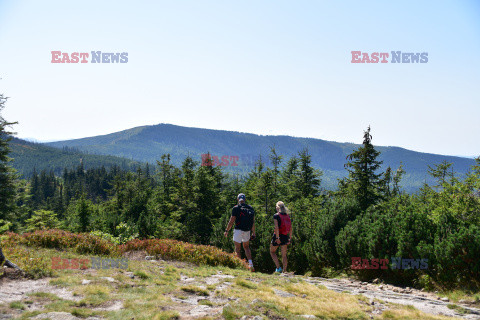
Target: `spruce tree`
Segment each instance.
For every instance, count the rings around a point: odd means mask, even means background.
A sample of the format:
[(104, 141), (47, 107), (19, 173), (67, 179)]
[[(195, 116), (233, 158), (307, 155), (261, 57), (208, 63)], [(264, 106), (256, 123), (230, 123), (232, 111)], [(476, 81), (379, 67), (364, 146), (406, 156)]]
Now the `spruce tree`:
[(299, 154), (299, 170), (301, 194), (304, 198), (311, 196), (316, 197), (319, 193), (319, 189), (323, 172), (319, 170), (315, 170), (311, 165), (311, 156), (308, 151), (308, 149), (303, 149)]
[(278, 197), (278, 183), (280, 172), (280, 168), (279, 168), (282, 161), (283, 156), (277, 154), (275, 147), (276, 146), (274, 146), (270, 148), (271, 151), (269, 157), (272, 164), (273, 182), (273, 193), (274, 197)]
[(280, 175), (280, 178), (282, 182), (279, 186), (281, 196), (284, 202), (288, 203), (292, 201), (297, 200), (301, 197), (299, 192), (300, 188), (300, 179), (298, 175), (299, 160), (296, 156), (292, 156), (287, 162), (282, 171)]
[(85, 194), (82, 194), (79, 200), (78, 199), (77, 205), (76, 212), (78, 216), (79, 230), (82, 232), (87, 232), (90, 224), (91, 210), (89, 201), (87, 200)]
[(8, 131), (8, 127), (14, 124), (6, 121), (2, 116), (1, 112), (4, 108), (5, 103), (7, 99), (3, 94), (0, 94), (0, 219), (9, 220), (15, 210), (16, 184), (15, 186), (16, 175), (15, 170), (8, 164), (11, 160), (8, 156), (10, 151), (8, 143), (11, 139), (12, 132)]
[(381, 153), (376, 150), (372, 144), (372, 137), (370, 133), (370, 125), (364, 133), (362, 146), (347, 156), (348, 163), (344, 164), (348, 172), (348, 176), (339, 182), (340, 192), (354, 197), (362, 210), (366, 210), (370, 205), (375, 204), (381, 198), (383, 191), (385, 185), (381, 178), (384, 174), (380, 173), (376, 173), (383, 161), (376, 160)]

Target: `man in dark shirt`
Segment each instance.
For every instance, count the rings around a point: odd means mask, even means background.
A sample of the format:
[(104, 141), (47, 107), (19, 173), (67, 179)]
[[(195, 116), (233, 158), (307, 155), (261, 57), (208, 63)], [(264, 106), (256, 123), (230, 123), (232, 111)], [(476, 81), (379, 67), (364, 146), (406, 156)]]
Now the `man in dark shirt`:
[(241, 259), (241, 248), (242, 244), (245, 251), (251, 271), (253, 272), (254, 268), (249, 245), (249, 241), (255, 237), (254, 210), (253, 208), (245, 203), (246, 199), (245, 195), (242, 193), (237, 196), (238, 204), (232, 208), (232, 214), (224, 234), (226, 238), (230, 229), (235, 224), (233, 239), (237, 256)]

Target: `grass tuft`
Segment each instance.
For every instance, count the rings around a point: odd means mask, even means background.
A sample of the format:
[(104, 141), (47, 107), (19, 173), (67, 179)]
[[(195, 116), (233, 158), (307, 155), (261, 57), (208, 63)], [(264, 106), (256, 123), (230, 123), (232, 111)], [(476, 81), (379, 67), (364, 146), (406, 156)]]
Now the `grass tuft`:
[(20, 301), (14, 301), (9, 304), (10, 309), (11, 308), (14, 309), (25, 310), (26, 306)]
[(138, 270), (134, 272), (134, 275), (139, 277), (140, 278), (144, 280), (149, 279), (150, 277), (147, 273), (142, 270)]
[(208, 290), (199, 287), (193, 286), (189, 285), (191, 286), (183, 286), (181, 289), (186, 292), (191, 293), (198, 295), (205, 296), (209, 296), (209, 294)]
[(236, 284), (243, 287), (250, 289), (257, 289), (258, 287), (258, 285), (250, 281), (241, 279), (242, 278), (237, 278), (235, 281)]

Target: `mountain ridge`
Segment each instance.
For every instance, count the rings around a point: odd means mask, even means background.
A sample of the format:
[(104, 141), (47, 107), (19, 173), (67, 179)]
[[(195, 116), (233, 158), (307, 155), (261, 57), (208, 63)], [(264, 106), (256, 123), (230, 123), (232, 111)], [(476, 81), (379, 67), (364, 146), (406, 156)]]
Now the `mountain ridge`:
[[(34, 138), (21, 138), (21, 139), (29, 142), (45, 144), (54, 144), (61, 143), (66, 141), (71, 142), (94, 138), (104, 137), (137, 129), (145, 129), (151, 127), (164, 126), (170, 126), (182, 128), (214, 131), (232, 133), (251, 135), (259, 137), (275, 137), (282, 138), (305, 139), (319, 140), (336, 144), (351, 145), (357, 147), (361, 144), (359, 143), (344, 141), (343, 142), (312, 137), (300, 136), (295, 136), (283, 134), (277, 135), (261, 134), (239, 131), (233, 131), (222, 129), (212, 129), (206, 128), (185, 126), (168, 123), (157, 123), (159, 124), (138, 126), (110, 133), (95, 135), (79, 138), (60, 140), (55, 139), (46, 141), (37, 140)], [(375, 147), (384, 148), (398, 148), (403, 150), (431, 155), (470, 159), (474, 159), (479, 156), (469, 155), (451, 155), (414, 150), (399, 146), (391, 145), (375, 145)]]
[[(170, 153), (173, 164), (178, 165), (188, 156), (200, 163), (202, 154), (209, 152), (213, 156), (239, 156), (239, 167), (228, 166), (226, 170), (236, 173), (246, 173), (254, 166), (254, 159), (261, 155), (263, 159), (268, 159), (270, 147), (275, 146), (277, 153), (284, 156), (284, 160), (296, 155), (300, 151), (307, 148), (312, 156), (312, 165), (324, 171), (323, 179), (329, 189), (335, 188), (337, 179), (346, 175), (345, 164), (347, 155), (361, 145), (348, 142), (340, 142), (330, 141), (314, 138), (302, 138), (285, 135), (262, 135), (224, 130), (187, 127), (161, 123), (161, 124), (136, 127), (104, 135), (46, 143), (46, 145), (58, 148), (67, 147), (74, 148), (93, 154), (111, 155), (143, 162), (155, 163), (163, 154)], [(384, 169), (388, 166), (395, 170), (402, 163), (406, 171), (403, 185), (410, 191), (417, 190), (424, 182), (429, 180), (427, 173), (428, 167), (443, 161), (452, 162), (455, 171), (462, 177), (474, 163), (473, 159), (414, 151), (400, 147), (392, 146), (375, 146), (377, 150), (381, 152), (380, 160), (384, 161)]]

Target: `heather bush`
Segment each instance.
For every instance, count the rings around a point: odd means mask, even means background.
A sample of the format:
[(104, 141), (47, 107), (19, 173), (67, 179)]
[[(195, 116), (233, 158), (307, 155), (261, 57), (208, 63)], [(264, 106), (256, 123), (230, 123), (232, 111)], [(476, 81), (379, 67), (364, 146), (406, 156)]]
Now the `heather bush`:
[(28, 246), (48, 248), (64, 249), (71, 248), (76, 252), (82, 254), (108, 255), (109, 256), (118, 256), (119, 253), (115, 244), (109, 241), (87, 233), (79, 233), (77, 234), (57, 229), (51, 229), (49, 230), (40, 230), (30, 233), (25, 233), (20, 236)]
[[(77, 234), (57, 229), (39, 230), (32, 233), (25, 233), (21, 235), (13, 233), (8, 233), (2, 237), (2, 247), (11, 249), (11, 252), (21, 251), (22, 254), (14, 255), (14, 258), (18, 256), (20, 261), (32, 257), (31, 253), (36, 251), (27, 247), (36, 247), (56, 249), (71, 249), (75, 252), (81, 254), (87, 254), (113, 256), (119, 256), (123, 253), (130, 251), (144, 250), (150, 255), (159, 256), (165, 259), (169, 259), (189, 262), (201, 265), (222, 266), (234, 268), (246, 268), (247, 266), (245, 262), (239, 259), (233, 254), (227, 253), (216, 247), (204, 245), (197, 245), (174, 240), (162, 239), (132, 240), (122, 245), (118, 245), (105, 239), (86, 233), (81, 233)], [(43, 263), (38, 262), (38, 266)]]
[(18, 235), (13, 233), (8, 233), (1, 237), (0, 245), (2, 248), (4, 255), (10, 260), (20, 267), (26, 274), (29, 278), (39, 278), (52, 275), (51, 264), (50, 258), (43, 252), (23, 246), (25, 240)]
[(233, 254), (227, 253), (216, 247), (205, 245), (196, 245), (175, 240), (165, 239), (150, 239), (142, 240), (136, 239), (118, 247), (121, 252), (144, 250), (150, 255), (159, 256), (165, 259), (169, 259), (189, 262), (200, 265), (223, 266), (234, 268), (247, 268), (247, 264)]

